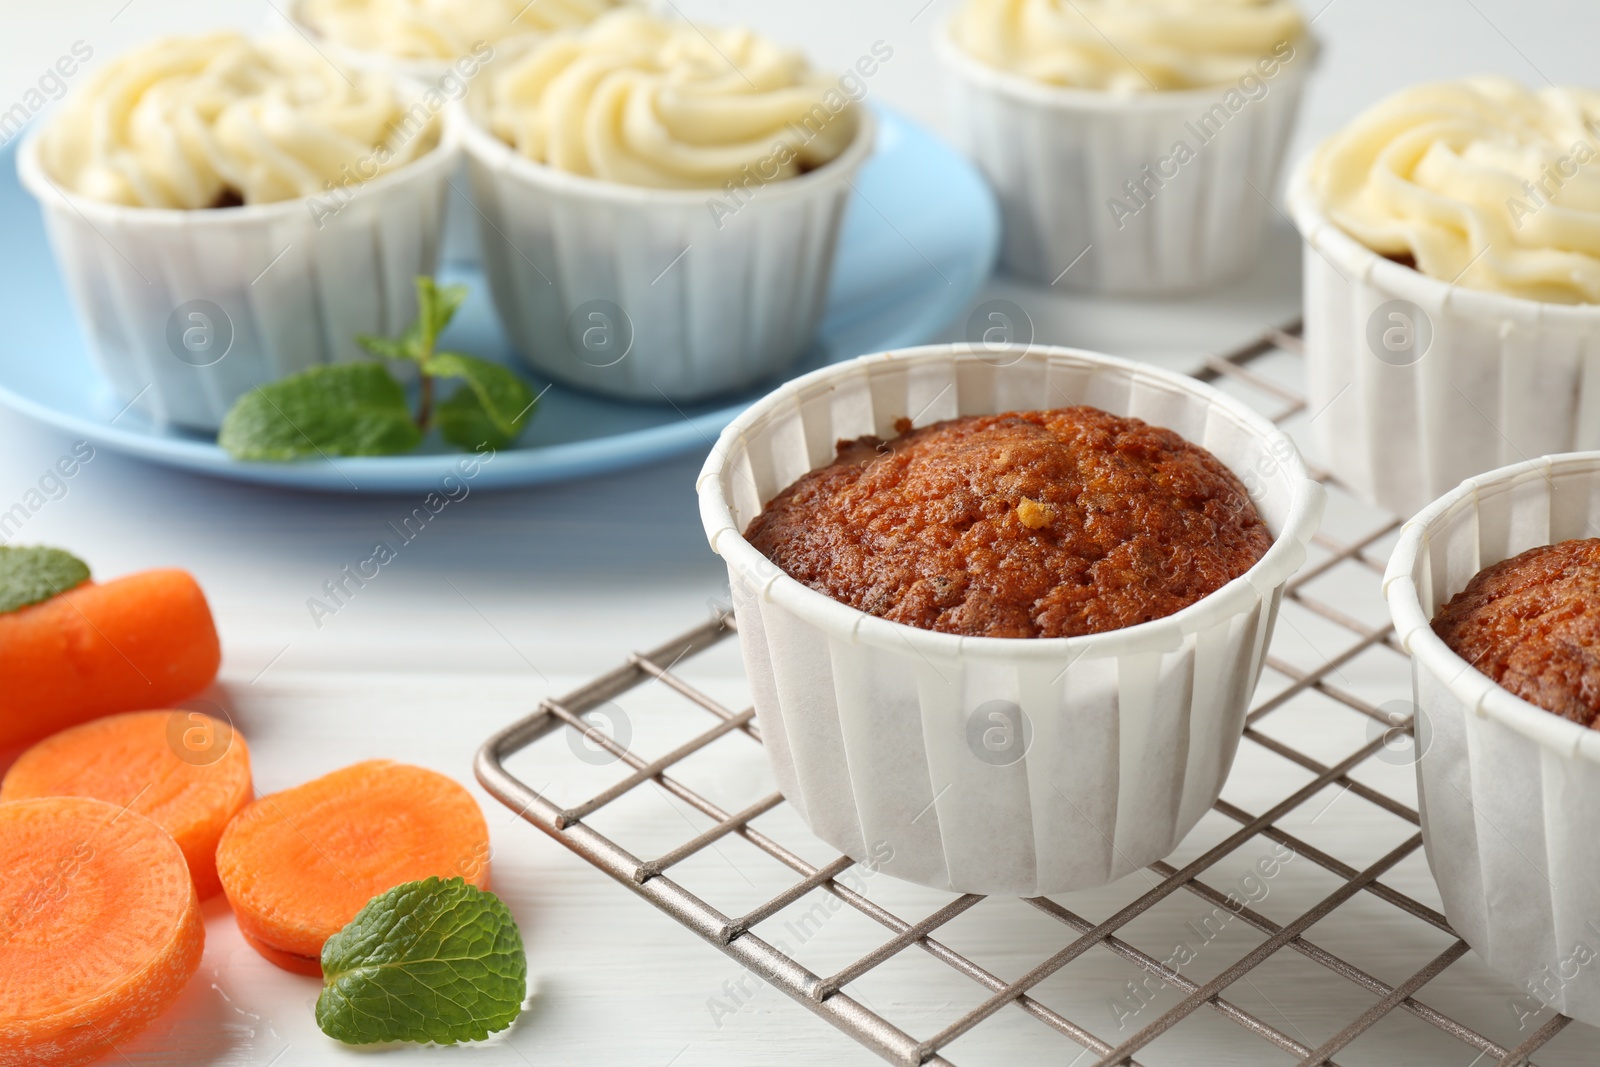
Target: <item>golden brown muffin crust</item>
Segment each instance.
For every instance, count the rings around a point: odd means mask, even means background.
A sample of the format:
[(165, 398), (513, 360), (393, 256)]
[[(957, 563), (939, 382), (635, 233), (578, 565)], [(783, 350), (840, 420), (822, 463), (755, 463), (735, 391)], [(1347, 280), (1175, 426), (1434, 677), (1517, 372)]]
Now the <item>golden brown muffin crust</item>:
[(748, 527), (745, 537), (786, 574), (837, 600), (885, 619), (940, 632), (987, 637), (1069, 637), (1109, 631), (1171, 615), (1242, 575), (1265, 554), (1273, 540), (1239, 480), (1214, 456), (1170, 431), (1085, 406), (956, 419), (911, 431), (902, 419), (901, 436), (887, 442), (871, 436), (839, 444), (836, 462), (806, 475), (780, 493)]
[(1541, 708), (1590, 728), (1600, 728), (1600, 539), (1588, 539), (1537, 548), (1483, 570), (1433, 619), (1433, 630), (1447, 646), (1508, 691)]

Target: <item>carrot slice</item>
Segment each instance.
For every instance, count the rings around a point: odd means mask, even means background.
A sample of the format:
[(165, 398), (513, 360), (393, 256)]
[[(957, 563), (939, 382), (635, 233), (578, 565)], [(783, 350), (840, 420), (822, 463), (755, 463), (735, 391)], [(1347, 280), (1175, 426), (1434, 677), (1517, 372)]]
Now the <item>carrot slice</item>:
[(183, 854), (169, 835), (144, 817), (103, 801), (71, 796), (0, 803), (0, 964), (0, 1067), (70, 1067), (97, 1059), (144, 1028), (175, 1001), (200, 964), (204, 941), (204, 926)]
[(433, 876), (460, 877), (482, 889), (488, 877), (488, 832), (481, 809), (463, 786), (438, 772), (385, 760), (374, 760), (347, 767), (300, 786), (259, 798), (229, 824), (217, 849), (217, 869), (244, 938), (268, 959), (286, 969), (319, 977), (323, 943), (345, 926), (372, 898), (400, 884)]
[(198, 896), (203, 900), (221, 890), (215, 863), (216, 846), (226, 825), (252, 798), (250, 759), (245, 741), (228, 723), (194, 711), (166, 710), (115, 715), (63, 731), (26, 750), (0, 783), (0, 802), (48, 796), (84, 796), (127, 807), (155, 822), (175, 838), (188, 863)]
[(65, 728), (106, 714), (170, 706), (204, 689), (214, 678), (220, 663), (220, 645), (206, 598), (193, 578), (182, 570), (153, 570), (101, 584), (89, 583), (42, 602), (0, 615), (0, 743), (0, 749), (30, 743)]

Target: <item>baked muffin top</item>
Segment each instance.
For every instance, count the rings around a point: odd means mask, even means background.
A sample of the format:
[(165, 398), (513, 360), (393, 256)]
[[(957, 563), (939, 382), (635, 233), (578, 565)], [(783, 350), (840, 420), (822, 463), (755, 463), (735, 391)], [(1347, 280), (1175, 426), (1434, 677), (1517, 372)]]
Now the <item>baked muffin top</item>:
[(1363, 245), (1446, 283), (1548, 303), (1600, 303), (1600, 135), (1600, 92), (1546, 87), (1535, 91), (1498, 76), (1406, 88), (1369, 108), (1317, 149), (1307, 173), (1310, 193), (1329, 220)]
[(1505, 689), (1528, 702), (1584, 726), (1600, 729), (1600, 539), (1588, 539), (1537, 548), (1483, 570), (1433, 619), (1433, 630), (1447, 646)]
[(914, 430), (902, 419), (900, 436), (887, 442), (870, 436), (839, 444), (836, 462), (806, 475), (778, 495), (751, 523), (745, 535), (755, 548), (797, 581), (850, 606), (886, 619), (944, 633), (1000, 638), (1069, 637), (1109, 631), (1173, 615), (1243, 574), (1265, 555), (1273, 540), (1238, 478), (1214, 456), (1171, 431), (1082, 406), (955, 419)]

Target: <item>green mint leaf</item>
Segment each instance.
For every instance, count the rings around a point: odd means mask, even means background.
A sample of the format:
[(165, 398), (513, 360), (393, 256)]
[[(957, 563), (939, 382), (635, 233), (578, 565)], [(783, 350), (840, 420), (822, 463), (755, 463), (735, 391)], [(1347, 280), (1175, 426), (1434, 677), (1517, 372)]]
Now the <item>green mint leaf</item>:
[(480, 1040), (509, 1026), (519, 1015), (526, 995), (527, 963), (521, 935), (509, 910), (495, 895), (469, 885), (460, 877), (444, 880), (434, 877), (404, 884), (372, 899), (345, 928), (326, 942), (320, 958), (325, 984), (316, 1006), (316, 1021), (325, 1034), (348, 1044), (401, 1041), (445, 1043)]
[(29, 605), (41, 602), (80, 585), (89, 579), (90, 571), (87, 565), (66, 551), (54, 548), (38, 547), (0, 547), (0, 614), (10, 613)]
[[(420, 276), (415, 281), (420, 309), (416, 326), (423, 344), (422, 350), (415, 352), (414, 358), (423, 359), (432, 353), (435, 342), (444, 331), (466, 298), (469, 290), (463, 285), (439, 286), (432, 277)], [(407, 339), (411, 339), (411, 331), (407, 331)]]
[[(530, 387), (512, 371), (498, 364), (453, 352), (435, 354), (422, 365), (423, 373), (434, 377), (463, 379), (466, 384), (440, 406), (438, 423), (446, 440), (461, 447), (470, 449), (487, 440), (493, 447), (500, 448), (511, 443), (523, 430), (532, 414), (536, 398)], [(484, 434), (482, 426), (486, 421), (493, 434)]]
[(500, 430), (483, 407), (476, 393), (468, 385), (462, 385), (450, 396), (436, 405), (433, 421), (445, 441), (465, 451), (473, 451), (485, 445), (496, 450), (507, 448), (514, 442), (515, 437)]
[(239, 399), (225, 417), (217, 439), (219, 444), (237, 459), (279, 461), (321, 457), (389, 455), (410, 451), (422, 437), (412, 418), (403, 387), (377, 363), (348, 363), (315, 367), (285, 379), (256, 388)]
[(356, 341), (368, 352), (381, 358), (403, 360), (415, 358), (404, 341), (398, 341), (373, 335), (361, 334), (356, 337)]
[(429, 276), (418, 276), (415, 280), (418, 303), (418, 315), (398, 339), (362, 334), (355, 339), (365, 350), (382, 358), (422, 362), (432, 355), (438, 337), (447, 327), (469, 294), (466, 286), (458, 285), (441, 287)]

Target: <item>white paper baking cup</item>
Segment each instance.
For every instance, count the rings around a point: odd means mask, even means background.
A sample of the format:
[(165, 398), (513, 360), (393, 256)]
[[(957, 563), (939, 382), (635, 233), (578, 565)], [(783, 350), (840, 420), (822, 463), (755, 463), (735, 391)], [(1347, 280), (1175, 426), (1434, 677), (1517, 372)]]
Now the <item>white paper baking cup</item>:
[(1307, 159), (1291, 181), (1290, 210), (1304, 238), (1305, 336), (1310, 376), (1310, 405), (1326, 464), (1344, 484), (1369, 501), (1402, 516), (1412, 514), (1472, 476), (1536, 456), (1600, 448), (1600, 306), (1548, 304), (1450, 285), (1372, 252), (1327, 219), (1309, 186)]
[(46, 174), (39, 158), (39, 133), (30, 136), (18, 153), (19, 177), (41, 206), (55, 258), (79, 315), (94, 362), (120, 400), (159, 422), (214, 432), (236, 399), (253, 388), (320, 364), (366, 358), (356, 341), (357, 334), (398, 335), (416, 317), (415, 277), (436, 271), (446, 180), (460, 159), (457, 126), (446, 120), (439, 144), (429, 155), (356, 188), (334, 215), (314, 212), (312, 200), (194, 211), (138, 208), (110, 204), (68, 193)]
[(723, 190), (663, 190), (618, 184), (563, 172), (523, 157), (473, 119), (463, 122), (476, 204), (481, 214), (482, 258), (500, 318), (526, 362), (540, 374), (580, 388), (624, 399), (691, 401), (752, 385), (790, 365), (809, 348), (824, 309), (840, 227), (852, 193), (852, 178), (871, 154), (876, 124), (869, 110), (860, 108), (861, 129), (843, 155), (808, 174), (764, 184), (731, 216), (713, 211), (712, 202), (731, 203)]
[[(968, 54), (951, 36), (948, 23), (935, 32), (935, 49), (946, 68), (955, 135), (995, 188), (1005, 223), (1001, 262), (1009, 272), (1033, 282), (1104, 293), (1139, 295), (1180, 292), (1214, 286), (1246, 271), (1255, 260), (1266, 224), (1276, 211), (1271, 202), (1298, 113), (1303, 87), (1317, 54), (1314, 42), (1297, 45), (1295, 57), (1264, 82), (1266, 94), (1231, 112), (1224, 100), (1232, 85), (1180, 91), (1120, 94), (1050, 85), (994, 68)], [(1196, 152), (1187, 163), (1167, 163), (1180, 140)], [(1201, 117), (1220, 104), (1227, 118), (1202, 129)], [(1146, 181), (1151, 192), (1143, 206), (1126, 189)], [(1112, 211), (1114, 200), (1137, 212), (1131, 216)]]
[[(1600, 840), (1592, 821), (1600, 808), (1600, 733), (1543, 710), (1507, 692), (1449, 649), (1431, 629), (1431, 619), (1482, 570), (1535, 547), (1600, 535), (1600, 451), (1540, 458), (1470, 479), (1407, 523), (1385, 576), (1385, 592), (1399, 636), (1412, 658), (1416, 700), (1419, 799), (1426, 852), (1452, 928), (1496, 970), (1529, 991), (1514, 1015), (1538, 1014), (1541, 1003), (1590, 1024), (1600, 1025)], [(1591, 958), (1574, 966), (1574, 952)]]
[[(1261, 416), (1193, 379), (1110, 357), (1054, 347), (997, 352), (965, 346), (936, 346), (864, 357), (816, 371), (781, 387), (742, 414), (723, 434), (698, 479), (701, 514), (711, 545), (728, 566), (741, 643), (764, 743), (782, 790), (819, 837), (853, 857), (892, 855), (882, 868), (902, 879), (952, 891), (1032, 896), (1106, 884), (1169, 854), (1217, 799), (1235, 754), (1286, 581), (1303, 563), (1324, 502), (1288, 438)], [(872, 434), (891, 439), (902, 416), (922, 425), (960, 416), (1069, 406), (1083, 403), (1171, 429), (1207, 448), (1244, 479), (1276, 542), (1245, 576), (1171, 617), (1113, 632), (1073, 639), (971, 638), (922, 630), (872, 617), (808, 588), (781, 572), (741, 536), (767, 501), (808, 471), (833, 462), (837, 441)]]

